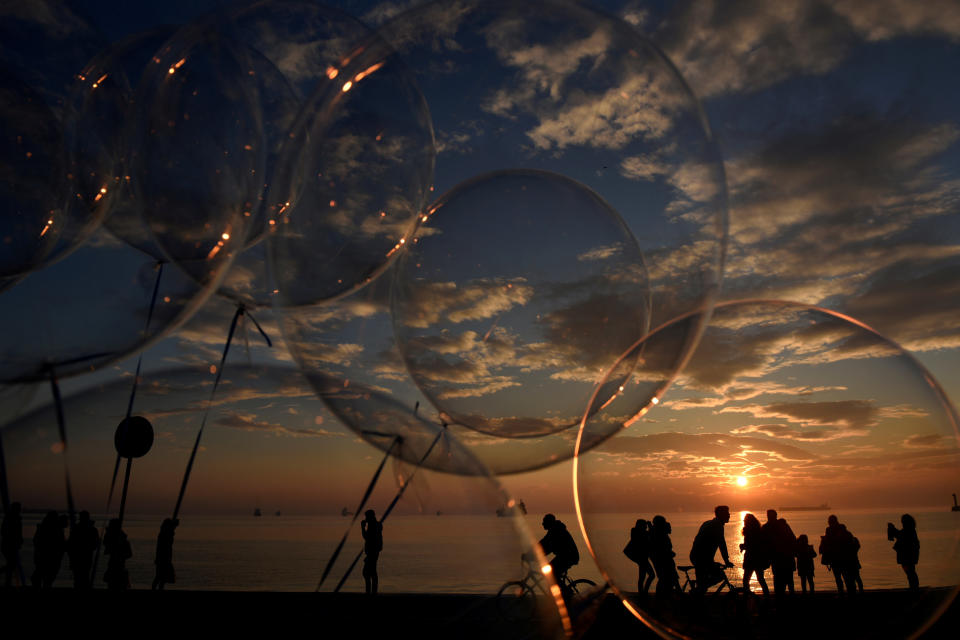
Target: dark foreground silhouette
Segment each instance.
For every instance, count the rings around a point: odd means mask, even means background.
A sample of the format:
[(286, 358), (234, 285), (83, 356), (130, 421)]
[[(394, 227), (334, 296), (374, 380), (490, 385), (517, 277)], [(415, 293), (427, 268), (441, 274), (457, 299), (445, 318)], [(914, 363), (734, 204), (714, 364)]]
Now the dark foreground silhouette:
[(361, 521), (361, 531), (364, 542), (364, 562), (362, 572), (365, 584), (365, 593), (372, 595), (378, 594), (378, 581), (377, 562), (383, 547), (383, 524), (376, 519), (375, 511), (371, 509), (365, 512), (365, 519)]

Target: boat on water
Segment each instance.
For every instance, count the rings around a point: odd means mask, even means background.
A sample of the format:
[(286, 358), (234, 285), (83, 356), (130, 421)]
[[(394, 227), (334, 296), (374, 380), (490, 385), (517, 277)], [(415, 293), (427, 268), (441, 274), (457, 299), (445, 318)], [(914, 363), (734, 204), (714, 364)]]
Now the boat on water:
[(341, 511), (341, 516), (345, 516), (344, 517), (353, 515), (353, 511), (352, 513), (347, 507), (343, 507)]
[(254, 510), (253, 515), (255, 517), (261, 517), (262, 515), (261, 509), (258, 507), (257, 506)]
[(827, 511), (832, 508), (826, 503), (821, 504), (816, 506), (784, 506), (779, 508), (778, 511), (786, 512), (787, 511)]
[(953, 495), (952, 493), (954, 504), (951, 510), (953, 512), (960, 512), (960, 505), (958, 505), (957, 496), (955, 492)]

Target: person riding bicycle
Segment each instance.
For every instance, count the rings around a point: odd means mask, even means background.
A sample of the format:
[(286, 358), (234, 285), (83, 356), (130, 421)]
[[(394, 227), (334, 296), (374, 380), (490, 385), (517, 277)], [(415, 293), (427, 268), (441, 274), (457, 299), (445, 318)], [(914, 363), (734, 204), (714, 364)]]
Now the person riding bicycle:
[(542, 524), (547, 533), (540, 541), (539, 544), (544, 555), (553, 553), (554, 557), (550, 562), (554, 578), (558, 584), (562, 584), (562, 578), (572, 566), (579, 562), (579, 553), (576, 543), (563, 522), (556, 519), (553, 514), (546, 514), (543, 519)]
[[(724, 577), (723, 572), (725, 568), (729, 568), (735, 566), (729, 560), (727, 547), (724, 536), (724, 526), (730, 519), (729, 507), (722, 505), (715, 507), (715, 517), (702, 524), (694, 540), (690, 555), (690, 559), (696, 571), (696, 586), (695, 593), (702, 594), (711, 586), (722, 581)], [(715, 555), (718, 548), (724, 562), (722, 566), (715, 562)]]

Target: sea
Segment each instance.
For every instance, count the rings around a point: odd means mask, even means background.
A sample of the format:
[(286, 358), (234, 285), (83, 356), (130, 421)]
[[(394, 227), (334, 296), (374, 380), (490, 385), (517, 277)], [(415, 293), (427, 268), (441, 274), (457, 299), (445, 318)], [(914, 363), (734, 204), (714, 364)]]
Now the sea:
[[(358, 521), (351, 526), (351, 516), (294, 516), (265, 514), (259, 518), (251, 515), (228, 517), (182, 516), (174, 547), (175, 582), (168, 589), (251, 591), (315, 591), (341, 538), (348, 537), (319, 590), (331, 591), (342, 581), (341, 591), (364, 591), (360, 560), (348, 573), (348, 568), (363, 550)], [(540, 525), (541, 514), (525, 516), (527, 533), (519, 532), (512, 519), (486, 515), (393, 515), (384, 524), (384, 547), (378, 567), (381, 592), (495, 594), (505, 581), (520, 579), (526, 570), (519, 555), (544, 533)], [(636, 566), (621, 553), (636, 518), (651, 519), (654, 514), (592, 514), (587, 521), (591, 544), (604, 571), (593, 561), (574, 514), (557, 514), (578, 541), (582, 561), (569, 572), (573, 578), (589, 578), (602, 585), (604, 574), (625, 582), (623, 589), (635, 590)], [(860, 542), (861, 575), (866, 589), (904, 588), (907, 582), (886, 536), (886, 522), (899, 524), (902, 511), (860, 509), (835, 512)], [(916, 509), (908, 510), (917, 520), (921, 551), (917, 570), (923, 586), (950, 586), (960, 584), (960, 511)], [(127, 566), (133, 588), (149, 589), (153, 578), (156, 538), (163, 516), (131, 515), (123, 523), (134, 553)], [(687, 556), (697, 529), (712, 513), (662, 513), (672, 525), (672, 538), (678, 565), (687, 564)], [(782, 512), (796, 535), (806, 534), (816, 549), (831, 512), (823, 511)], [(743, 512), (733, 512), (725, 534), (730, 557), (736, 566), (728, 575), (733, 582), (742, 581), (740, 544)], [(33, 566), (32, 537), (42, 514), (24, 514), (24, 545), (20, 557), (29, 582)], [(816, 560), (817, 590), (834, 590), (832, 575)], [(73, 583), (66, 557), (54, 587), (68, 587)], [(101, 585), (106, 562), (100, 558), (97, 581)], [(106, 520), (96, 517), (98, 529)]]

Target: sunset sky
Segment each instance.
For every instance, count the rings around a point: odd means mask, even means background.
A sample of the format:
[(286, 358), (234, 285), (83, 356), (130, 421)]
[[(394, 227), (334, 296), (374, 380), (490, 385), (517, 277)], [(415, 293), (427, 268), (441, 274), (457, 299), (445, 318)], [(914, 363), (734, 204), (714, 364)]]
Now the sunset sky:
[[(376, 161), (347, 172), (383, 133), (360, 118), (337, 130), (335, 155), (309, 161), (343, 169), (347, 191), (389, 185), (354, 201), (327, 195), (327, 183), (315, 183), (309, 199), (337, 211), (323, 226), (302, 225), (303, 212), (289, 213), (293, 259), (304, 262), (294, 243), (325, 240), (351, 226), (378, 242), (372, 252), (336, 252), (325, 272), (356, 278), (425, 210), (431, 216), (410, 239), (417, 247), (398, 266), (430, 277), (405, 275), (404, 317), (390, 317), (392, 269), (353, 293), (320, 280), (318, 263), (283, 272), (300, 297), (344, 294), (332, 303), (275, 313), (267, 307), (252, 312), (275, 343), (269, 350), (248, 320), (237, 332), (222, 393), (198, 460), (196, 493), (188, 493), (185, 510), (246, 512), (254, 502), (299, 513), (338, 511), (362, 491), (382, 454), (339, 424), (408, 436), (407, 463), (422, 457), (442, 420), (429, 398), (452, 402), (445, 412), (480, 429), (451, 424), (450, 432), (496, 473), (512, 473), (503, 482), (534, 511), (572, 511), (570, 461), (576, 432), (594, 384), (644, 328), (657, 328), (708, 299), (718, 279), (724, 224), (728, 231), (720, 300), (778, 299), (798, 305), (733, 305), (720, 307), (686, 369), (657, 405), (581, 460), (587, 498), (602, 510), (708, 509), (718, 500), (749, 508), (828, 502), (838, 506), (946, 505), (960, 486), (956, 424), (925, 375), (925, 366), (953, 401), (960, 397), (960, 104), (960, 7), (951, 1), (587, 2), (637, 27), (672, 61), (692, 95), (657, 53), (601, 15), (547, 35), (493, 15), (471, 24), (455, 2), (389, 23), (413, 2), (330, 2), (409, 49), (404, 72), (384, 66), (381, 77), (400, 84), (413, 77), (427, 106), (436, 143), (431, 180), (423, 183), (421, 139), (408, 127)], [(185, 326), (146, 352), (144, 384), (158, 383), (139, 410), (155, 417), (156, 450), (134, 466), (143, 493), (131, 493), (131, 510), (164, 510), (179, 478), (206, 393), (235, 305), (216, 293)], [(97, 318), (110, 317), (136, 338), (153, 283), (149, 257), (88, 258), (80, 251), (59, 263), (77, 282), (54, 291), (85, 291), (84, 275), (132, 267), (90, 295), (106, 306), (88, 310), (79, 332), (90, 345), (122, 338)], [(606, 392), (626, 382), (626, 392), (588, 422), (587, 434), (606, 436), (633, 418), (666, 383), (702, 328), (695, 320), (656, 332)], [(73, 460), (88, 456), (98, 472), (77, 472), (77, 490), (97, 505), (112, 454), (95, 453), (84, 439), (109, 444), (109, 427), (122, 417), (134, 360), (128, 358), (93, 373), (63, 380), (65, 391), (100, 388), (112, 406), (77, 408)], [(104, 1), (75, 4), (107, 42), (168, 22), (186, 22), (221, 3), (198, 1), (136, 6)], [(523, 174), (515, 184), (494, 180), (483, 197), (520, 202), (511, 189), (532, 189), (541, 206), (499, 207), (476, 196), (457, 203), (447, 191), (463, 181), (506, 168), (552, 172), (575, 180), (602, 200), (586, 219), (564, 209), (579, 196)], [(18, 311), (17, 285), (0, 294), (0, 307), (11, 323), (1, 351), (21, 358), (30, 339), (66, 335), (61, 313), (36, 319)], [(264, 54), (289, 81), (291, 101), (306, 101), (295, 48), (263, 36)], [(5, 455), (39, 455), (51, 465), (51, 483), (32, 486), (30, 502), (49, 500), (61, 489), (56, 453), (21, 434)], [(376, 73), (334, 102), (337, 109), (374, 109), (384, 90)], [(176, 308), (161, 317), (174, 324), (204, 292), (181, 273), (168, 282)], [(235, 294), (259, 287), (263, 247), (226, 278)], [(286, 373), (230, 378), (231, 365), (302, 366), (309, 384)], [(432, 456), (427, 466), (471, 468), (453, 446)], [(439, 474), (430, 502), (446, 511), (458, 508)], [(378, 228), (362, 217), (384, 208), (407, 216)], [(116, 304), (117, 292), (132, 281), (138, 301)], [(809, 304), (845, 314), (883, 336), (836, 316), (811, 310)], [(175, 383), (156, 372), (188, 367)], [(13, 458), (10, 483), (27, 481)], [(699, 98), (710, 130), (703, 128), (692, 94)], [(117, 247), (101, 229), (95, 246)], [(403, 354), (396, 349), (394, 328), (407, 340)], [(389, 438), (366, 436), (378, 448), (389, 446)], [(722, 206), (724, 179), (729, 197), (728, 218)]]

